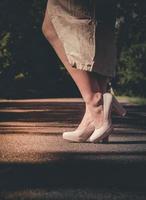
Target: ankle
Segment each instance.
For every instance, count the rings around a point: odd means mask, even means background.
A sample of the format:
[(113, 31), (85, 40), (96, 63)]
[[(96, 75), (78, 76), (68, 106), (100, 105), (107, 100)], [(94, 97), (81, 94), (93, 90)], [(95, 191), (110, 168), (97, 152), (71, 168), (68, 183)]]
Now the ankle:
[(103, 97), (101, 93), (95, 93), (95, 94), (87, 96), (85, 99), (86, 108), (87, 107), (97, 107), (103, 104)]
[(92, 105), (86, 105), (86, 109), (89, 114), (87, 115), (90, 116), (91, 121), (92, 121), (96, 124), (94, 125), (99, 125), (100, 126), (103, 122), (103, 105), (94, 106)]

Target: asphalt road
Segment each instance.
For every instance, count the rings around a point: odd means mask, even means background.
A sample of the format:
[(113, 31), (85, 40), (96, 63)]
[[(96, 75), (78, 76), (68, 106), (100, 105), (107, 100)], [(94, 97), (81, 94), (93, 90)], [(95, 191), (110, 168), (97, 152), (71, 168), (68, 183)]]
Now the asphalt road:
[(46, 99), (42, 100), (29, 100), (15, 101), (1, 100), (0, 103), (0, 200), (28, 200), (33, 199), (38, 200), (53, 199), (65, 199), (70, 200), (75, 199), (84, 200), (88, 199), (111, 200), (146, 200), (146, 106), (140, 106), (123, 103), (128, 112), (126, 117), (122, 118), (113, 114), (114, 131), (110, 138), (109, 144), (72, 143), (63, 140), (61, 136), (63, 131), (75, 129), (84, 114), (84, 102), (80, 99), (53, 99), (51, 100)]

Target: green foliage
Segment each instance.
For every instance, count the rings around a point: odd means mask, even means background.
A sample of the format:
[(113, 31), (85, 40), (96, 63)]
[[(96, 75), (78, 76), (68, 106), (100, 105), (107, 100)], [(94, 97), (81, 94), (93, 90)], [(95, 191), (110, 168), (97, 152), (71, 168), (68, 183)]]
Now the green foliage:
[(146, 18), (146, 14), (145, 10), (146, 8), (146, 4), (144, 0), (120, 0), (118, 6), (118, 14), (117, 12), (118, 19), (118, 24), (117, 37), (118, 51), (119, 55), (118, 56), (119, 60), (118, 65), (116, 81), (117, 81), (116, 84), (115, 88), (117, 93), (121, 95), (125, 95), (134, 96), (132, 95), (141, 96), (146, 96), (146, 91), (144, 88), (146, 84), (146, 71), (145, 67), (146, 63), (146, 37), (145, 30)]
[(10, 33), (8, 32), (4, 33), (0, 36), (0, 75), (2, 74), (4, 70), (10, 67), (11, 57), (11, 53), (8, 47), (10, 40)]
[[(19, 82), (24, 81), (24, 86), (28, 85), (28, 87), (39, 85), (40, 88), (49, 88), (49, 79), (53, 82), (61, 81), (64, 82), (66, 76), (68, 79), (70, 75), (69, 75), (51, 47), (42, 34), (41, 28), (44, 16), (47, 0), (17, 0), (13, 1), (7, 0), (0, 0), (0, 31), (0, 94), (2, 94), (2, 90), (6, 90), (4, 88), (14, 85), (11, 83), (19, 81)], [(146, 36), (145, 32), (146, 16), (146, 0), (117, 0), (117, 19), (118, 23), (117, 30), (118, 57), (119, 61), (118, 64), (115, 88), (118, 94), (142, 96), (146, 96), (146, 91), (144, 87), (146, 84)], [(30, 82), (27, 85), (28, 78)], [(14, 86), (19, 86), (19, 83)], [(70, 79), (70, 85), (72, 80)]]
[(119, 62), (118, 71), (118, 81), (117, 83), (119, 87), (120, 91), (121, 94), (130, 95), (142, 96), (146, 96), (146, 92), (144, 87), (146, 84), (146, 66), (145, 68), (146, 60), (146, 43), (144, 44), (137, 44), (131, 45), (131, 47), (123, 49)]
[(14, 79), (17, 80), (25, 80), (26, 76), (28, 76), (27, 72), (26, 74), (22, 73), (19, 73), (15, 75)]

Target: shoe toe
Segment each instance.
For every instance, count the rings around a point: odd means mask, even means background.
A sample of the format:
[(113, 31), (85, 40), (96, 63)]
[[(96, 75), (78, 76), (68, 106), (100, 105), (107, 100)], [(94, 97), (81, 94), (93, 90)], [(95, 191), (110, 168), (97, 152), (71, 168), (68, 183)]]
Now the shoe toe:
[(76, 141), (76, 137), (75, 139), (74, 133), (70, 132), (64, 132), (62, 136), (63, 136), (63, 139), (70, 141)]

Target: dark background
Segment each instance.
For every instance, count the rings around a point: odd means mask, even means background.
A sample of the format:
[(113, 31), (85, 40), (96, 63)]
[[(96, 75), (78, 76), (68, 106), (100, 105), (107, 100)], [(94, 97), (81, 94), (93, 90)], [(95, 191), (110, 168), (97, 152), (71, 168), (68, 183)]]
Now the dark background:
[[(0, 98), (35, 98), (58, 97), (80, 97), (80, 94), (75, 84), (61, 62), (56, 55), (54, 51), (43, 35), (41, 29), (47, 2), (46, 0), (17, 0), (13, 1), (9, 0), (1, 0), (0, 3)], [(145, 32), (146, 28), (146, 0), (123, 0), (119, 1), (117, 0), (117, 18), (116, 31), (118, 52), (117, 76), (112, 82), (114, 90), (117, 95), (122, 95), (146, 97), (146, 92), (145, 88), (146, 82), (146, 36)]]

